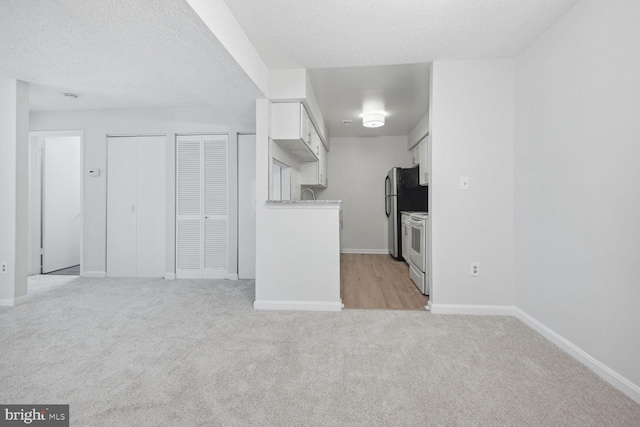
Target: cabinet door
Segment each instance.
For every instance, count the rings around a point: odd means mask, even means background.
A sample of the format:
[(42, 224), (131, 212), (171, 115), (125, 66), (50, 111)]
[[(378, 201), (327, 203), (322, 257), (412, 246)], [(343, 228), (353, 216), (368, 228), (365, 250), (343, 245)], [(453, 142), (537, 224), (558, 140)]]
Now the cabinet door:
[(327, 177), (327, 152), (324, 145), (320, 144), (320, 148), (319, 171), (319, 184), (326, 187), (328, 182)]
[(301, 102), (299, 105), (300, 110), (300, 114), (299, 118), (300, 122), (300, 139), (308, 145), (312, 144), (311, 143), (311, 131), (312, 125), (310, 122), (309, 117), (303, 104)]
[(431, 137), (428, 135), (419, 144), (420, 148), (420, 152), (419, 181), (420, 185), (425, 186), (429, 184), (429, 170), (430, 166), (429, 161), (429, 149)]

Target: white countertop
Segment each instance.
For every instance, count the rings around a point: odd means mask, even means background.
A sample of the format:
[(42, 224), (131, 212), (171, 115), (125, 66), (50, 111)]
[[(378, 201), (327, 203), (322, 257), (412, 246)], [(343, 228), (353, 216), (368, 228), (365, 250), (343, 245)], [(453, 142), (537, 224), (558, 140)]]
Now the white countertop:
[(267, 205), (271, 204), (274, 205), (280, 204), (295, 205), (312, 205), (341, 204), (342, 200), (266, 200)]

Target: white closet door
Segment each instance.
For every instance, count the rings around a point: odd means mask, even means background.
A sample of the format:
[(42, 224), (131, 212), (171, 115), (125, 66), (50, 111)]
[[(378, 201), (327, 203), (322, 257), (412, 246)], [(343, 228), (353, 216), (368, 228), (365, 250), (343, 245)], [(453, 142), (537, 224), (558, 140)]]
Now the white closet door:
[(137, 195), (136, 176), (137, 162), (136, 137), (119, 137), (117, 138), (108, 138), (107, 213), (107, 275), (111, 277), (135, 277), (137, 273), (137, 260), (136, 256), (137, 238), (137, 226), (136, 203)]
[(203, 173), (204, 239), (203, 252), (204, 250), (202, 278), (226, 278), (228, 270), (228, 181), (227, 158), (228, 137), (224, 135), (204, 135), (203, 140)]
[(176, 144), (177, 155), (176, 192), (177, 203), (176, 222), (176, 274), (178, 278), (201, 278), (202, 236), (201, 218), (202, 214), (201, 143), (201, 136), (178, 136)]
[(165, 158), (166, 136), (139, 136), (137, 137), (108, 137), (107, 206), (107, 275), (111, 277), (163, 277), (165, 271), (166, 227), (166, 182), (165, 175), (166, 163)]
[(178, 278), (226, 278), (228, 271), (228, 151), (228, 135), (193, 135), (177, 137), (177, 175), (176, 274)]
[(166, 163), (165, 152), (166, 140), (165, 136), (138, 137), (136, 146), (137, 160), (137, 189), (136, 196), (137, 202), (136, 235), (137, 257), (137, 277), (163, 277), (165, 272), (166, 222), (166, 181), (165, 177)]

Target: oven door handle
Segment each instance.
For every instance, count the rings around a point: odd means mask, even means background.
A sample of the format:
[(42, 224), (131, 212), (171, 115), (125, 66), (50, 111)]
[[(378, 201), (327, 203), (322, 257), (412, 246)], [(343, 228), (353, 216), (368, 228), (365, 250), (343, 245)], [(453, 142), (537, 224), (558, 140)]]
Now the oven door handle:
[(424, 227), (424, 221), (420, 220), (416, 220), (412, 218), (409, 218), (409, 221), (411, 225), (415, 225), (419, 227)]

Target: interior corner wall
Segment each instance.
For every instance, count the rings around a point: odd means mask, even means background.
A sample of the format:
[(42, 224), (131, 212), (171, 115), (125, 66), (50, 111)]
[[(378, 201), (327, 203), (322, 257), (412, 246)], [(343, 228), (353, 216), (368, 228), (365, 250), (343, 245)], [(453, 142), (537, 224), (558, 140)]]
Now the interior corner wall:
[[(229, 253), (228, 274), (237, 274), (237, 132), (251, 132), (255, 131), (233, 123), (221, 123), (216, 119), (218, 115), (215, 110), (207, 107), (185, 107), (178, 108), (137, 109), (125, 110), (95, 110), (48, 112), (31, 112), (30, 117), (30, 131), (84, 130), (84, 138), (83, 239), (83, 272), (101, 273), (106, 271), (106, 209), (107, 135), (130, 134), (166, 134), (167, 173), (166, 182), (167, 193), (166, 232), (167, 251), (165, 263), (167, 273), (175, 273), (175, 133), (229, 133), (229, 156), (228, 160), (229, 172), (229, 222), (228, 247)], [(89, 169), (98, 169), (102, 171), (100, 177), (88, 177)]]
[(394, 167), (411, 167), (412, 155), (407, 149), (407, 136), (386, 136), (384, 137), (331, 137), (331, 150), (328, 154), (327, 159), (329, 184), (327, 189), (314, 189), (317, 199), (334, 200), (342, 200), (343, 219), (342, 246), (344, 252), (381, 253), (388, 253), (388, 227), (384, 204), (384, 181), (388, 171)]
[(516, 199), (516, 284), (515, 289), (516, 307), (633, 383), (640, 391), (640, 311), (637, 306), (640, 299), (638, 268), (640, 264), (640, 167), (640, 133), (638, 123), (640, 108), (640, 25), (640, 2), (619, 0), (582, 0), (516, 58)]
[(16, 305), (24, 302), (27, 295), (28, 247), (28, 149), (29, 143), (28, 132), (29, 124), (28, 107), (29, 103), (28, 94), (28, 83), (0, 76), (0, 262), (7, 262), (7, 272), (0, 275), (0, 305)]
[(270, 104), (267, 99), (258, 99), (256, 103), (256, 265), (255, 296), (256, 300), (267, 299), (270, 295), (270, 289), (273, 285), (269, 276), (269, 265), (271, 261), (271, 236), (278, 231), (270, 229), (269, 212), (265, 202), (269, 199), (270, 166), (271, 160), (269, 149), (270, 143), (269, 134)]
[[(431, 146), (430, 214), (432, 237), (432, 293), (433, 307), (447, 305), (512, 307), (514, 303), (514, 111), (514, 61), (507, 59), (498, 60), (435, 62), (432, 67)], [(470, 277), (470, 262), (480, 262), (480, 277)], [(460, 177), (469, 177), (469, 191), (460, 191)]]

